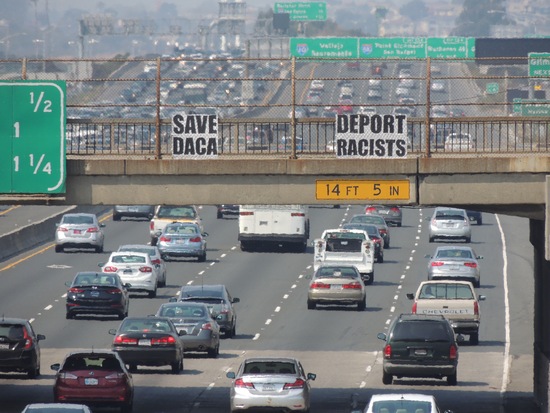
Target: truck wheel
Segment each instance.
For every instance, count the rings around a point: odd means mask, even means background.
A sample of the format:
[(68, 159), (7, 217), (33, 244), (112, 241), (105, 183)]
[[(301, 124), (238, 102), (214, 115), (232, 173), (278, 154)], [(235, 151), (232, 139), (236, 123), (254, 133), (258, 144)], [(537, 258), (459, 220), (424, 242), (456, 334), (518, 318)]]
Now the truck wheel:
[(447, 382), (450, 386), (454, 386), (457, 385), (457, 375), (455, 372), (455, 374), (447, 376)]
[(469, 343), (472, 345), (478, 345), (479, 343), (479, 337), (478, 333), (471, 333), (469, 337)]
[(249, 251), (249, 246), (248, 242), (242, 241), (240, 243), (240, 247), (241, 251)]
[(383, 375), (382, 380), (383, 384), (387, 385), (392, 384), (393, 378), (393, 376), (392, 375), (385, 372), (383, 372)]

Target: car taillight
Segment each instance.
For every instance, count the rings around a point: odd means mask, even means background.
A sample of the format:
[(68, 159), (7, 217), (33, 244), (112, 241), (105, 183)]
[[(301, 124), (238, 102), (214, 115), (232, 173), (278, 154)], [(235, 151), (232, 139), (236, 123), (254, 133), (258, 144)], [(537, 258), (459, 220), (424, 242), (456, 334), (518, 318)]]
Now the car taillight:
[(477, 264), (474, 262), (465, 262), (464, 265), (471, 268), (477, 268)]
[(384, 348), (384, 358), (391, 358), (392, 352), (391, 345), (387, 344)]
[(475, 301), (474, 304), (474, 313), (475, 315), (479, 315), (479, 305), (477, 301)]
[(83, 293), (84, 291), (84, 289), (75, 287), (71, 287), (69, 290), (70, 293)]
[(399, 208), (397, 207), (392, 207), (391, 206), (390, 211), (398, 213), (399, 212), (400, 212)]
[(152, 338), (151, 340), (151, 344), (154, 345), (175, 345), (176, 341), (176, 339), (172, 336), (167, 336), (163, 337), (157, 338)]
[(114, 344), (134, 345), (137, 345), (138, 343), (138, 339), (119, 335), (120, 336), (116, 336), (114, 340)]
[(153, 220), (151, 220), (150, 223), (150, 230), (153, 231), (154, 231), (155, 228), (155, 224)]
[(242, 216), (250, 216), (254, 215), (254, 213), (250, 211), (242, 211), (244, 212), (240, 212), (239, 215)]
[(328, 289), (330, 288), (330, 284), (326, 284), (322, 282), (315, 282), (310, 285), (310, 289)]
[(97, 227), (91, 227), (87, 229), (87, 232), (90, 233), (94, 233), (99, 232), (99, 228)]
[(171, 240), (171, 238), (163, 236), (162, 235), (159, 239), (160, 242), (170, 242)]
[(192, 242), (201, 242), (201, 238), (197, 236), (197, 237), (190, 238), (189, 241)]
[(458, 350), (456, 346), (455, 345), (451, 345), (449, 351), (449, 357), (452, 361), (453, 360), (457, 359), (458, 355)]
[(152, 273), (153, 269), (151, 267), (145, 266), (144, 267), (140, 267), (139, 270), (140, 272), (145, 273)]
[(113, 288), (105, 290), (106, 293), (113, 294), (113, 295), (116, 294), (121, 294), (121, 293), (120, 289), (116, 288)]
[(206, 330), (212, 330), (212, 324), (210, 323), (204, 323), (201, 327), (201, 329)]
[(125, 378), (125, 373), (115, 372), (111, 374), (105, 376), (105, 379), (110, 380), (118, 380), (116, 381), (124, 380)]
[(304, 387), (305, 383), (305, 382), (303, 379), (299, 378), (297, 378), (295, 382), (291, 383), (285, 383), (283, 390), (284, 389), (299, 389)]
[(30, 337), (28, 333), (26, 328), (23, 328), (24, 338), (25, 342), (24, 347), (25, 350), (29, 349), (32, 347), (33, 343), (32, 337)]
[(250, 382), (246, 382), (241, 378), (234, 380), (234, 386), (237, 387), (241, 387), (250, 389), (254, 389), (255, 388), (254, 384)]
[(366, 213), (369, 213), (376, 212), (376, 208), (374, 207), (367, 207), (365, 210)]
[(59, 378), (63, 380), (75, 380), (79, 377), (71, 373), (67, 372), (62, 372), (61, 374), (60, 372)]
[(296, 212), (292, 213), (291, 212), (291, 217), (305, 217), (305, 213), (301, 213)]
[(152, 260), (152, 263), (156, 265), (160, 265), (161, 264), (161, 260), (159, 259), (156, 259)]
[(444, 264), (444, 262), (439, 261), (435, 261), (431, 263), (432, 268), (433, 267), (437, 267), (445, 265)]
[(346, 284), (343, 285), (343, 289), (360, 289), (362, 288), (361, 284), (357, 281), (356, 281), (354, 282), (353, 282)]
[(68, 228), (64, 227), (59, 227), (58, 226), (57, 231), (64, 232), (68, 232), (69, 230)]
[(117, 272), (118, 270), (118, 268), (113, 266), (107, 266), (103, 268), (103, 272)]
[(417, 312), (417, 303), (415, 303), (417, 302), (413, 303), (411, 312), (414, 314), (418, 313)]
[(386, 234), (387, 232), (387, 230), (383, 228), (381, 229), (379, 229), (379, 233), (382, 234)]

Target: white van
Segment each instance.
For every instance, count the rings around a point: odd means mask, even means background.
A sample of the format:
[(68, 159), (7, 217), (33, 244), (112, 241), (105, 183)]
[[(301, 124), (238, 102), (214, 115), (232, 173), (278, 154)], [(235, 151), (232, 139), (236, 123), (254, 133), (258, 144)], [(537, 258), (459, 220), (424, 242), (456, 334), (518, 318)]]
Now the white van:
[(309, 220), (307, 207), (300, 205), (241, 205), (239, 213), (239, 233), (238, 238), (242, 252), (251, 250), (255, 247), (270, 245), (278, 247), (281, 246), (286, 246), (294, 250), (305, 252), (309, 237)]

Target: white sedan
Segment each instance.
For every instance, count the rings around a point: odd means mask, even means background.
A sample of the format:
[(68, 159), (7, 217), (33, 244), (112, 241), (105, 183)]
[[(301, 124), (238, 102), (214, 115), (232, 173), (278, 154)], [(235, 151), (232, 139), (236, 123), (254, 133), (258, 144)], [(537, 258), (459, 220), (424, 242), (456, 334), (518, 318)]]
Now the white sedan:
[(124, 284), (129, 284), (128, 290), (132, 292), (146, 292), (150, 298), (156, 297), (158, 282), (158, 274), (154, 266), (148, 253), (144, 252), (113, 252), (106, 263), (99, 265), (104, 273), (117, 273)]
[(124, 245), (118, 247), (118, 252), (143, 252), (148, 253), (155, 268), (157, 272), (158, 284), (159, 287), (163, 287), (166, 285), (167, 275), (167, 266), (164, 260), (162, 259), (161, 254), (157, 246), (153, 246), (144, 244), (130, 244)]

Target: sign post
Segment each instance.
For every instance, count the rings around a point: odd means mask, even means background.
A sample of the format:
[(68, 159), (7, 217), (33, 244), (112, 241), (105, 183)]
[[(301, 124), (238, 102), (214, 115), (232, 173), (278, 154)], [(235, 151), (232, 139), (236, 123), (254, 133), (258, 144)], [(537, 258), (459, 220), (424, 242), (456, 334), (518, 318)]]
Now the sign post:
[(322, 2), (277, 2), (274, 6), (274, 13), (288, 13), (291, 21), (327, 21), (327, 14), (326, 3)]
[(0, 158), (0, 193), (52, 194), (65, 192), (66, 166), (65, 132), (66, 128), (66, 87), (64, 81), (4, 81), (0, 82), (0, 108), (2, 115), (0, 122), (0, 140), (2, 147)]

